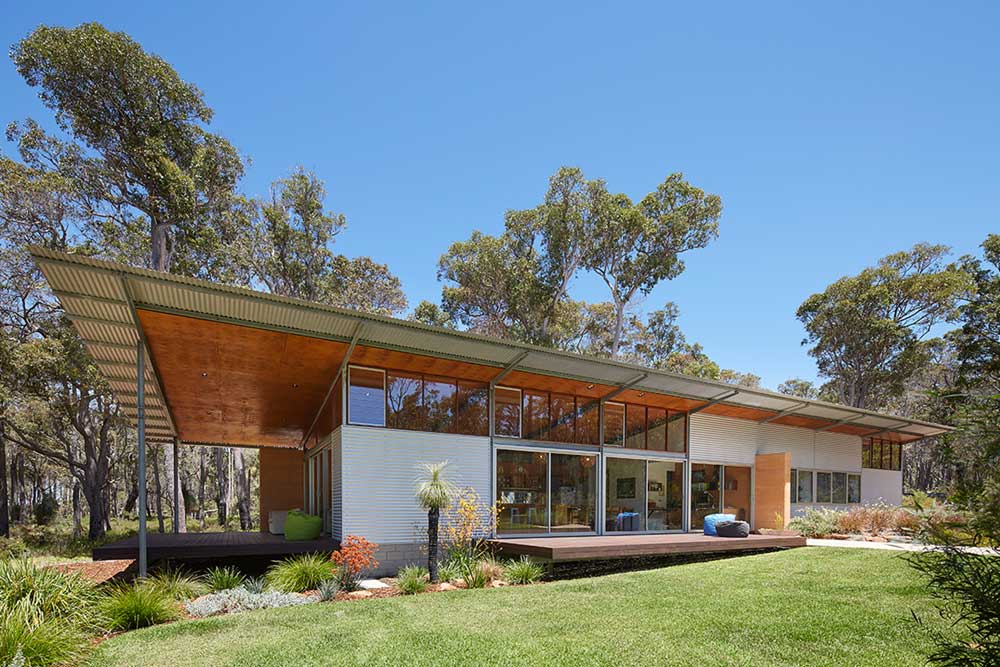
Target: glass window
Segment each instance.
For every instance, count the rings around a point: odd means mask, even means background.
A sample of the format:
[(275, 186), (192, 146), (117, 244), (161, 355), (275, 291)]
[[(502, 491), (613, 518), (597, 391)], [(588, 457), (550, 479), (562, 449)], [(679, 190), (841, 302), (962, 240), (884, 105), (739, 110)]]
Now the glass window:
[(458, 380), (458, 397), (457, 432), (463, 434), (488, 436), (488, 385), (480, 383), (468, 382)]
[(827, 472), (816, 472), (816, 503), (831, 503), (831, 475)]
[(853, 474), (848, 474), (847, 503), (861, 503), (861, 475)]
[(654, 531), (682, 530), (683, 507), (684, 469), (682, 462), (654, 461), (650, 460), (647, 466), (647, 530)]
[(811, 471), (799, 470), (796, 477), (797, 489), (797, 503), (813, 503), (813, 475)]
[(750, 522), (751, 472), (751, 468), (746, 466), (738, 466), (724, 465), (723, 512), (735, 515), (737, 520)]
[(832, 474), (832, 502), (838, 504), (845, 504), (847, 501), (847, 484), (846, 473), (836, 472)]
[(790, 471), (790, 503), (797, 503), (797, 470), (793, 468)]
[(721, 465), (691, 463), (691, 519), (690, 526), (692, 530), (702, 529), (704, 517), (710, 514), (719, 512), (720, 506), (720, 487)]
[(553, 532), (593, 532), (595, 528), (597, 469), (595, 456), (566, 455), (552, 453), (551, 458), (551, 519)]
[(455, 423), (457, 388), (455, 380), (430, 376), (424, 378), (424, 402), (426, 418), (426, 431), (449, 433), (455, 431)]
[(387, 381), (386, 404), (386, 418), (387, 426), (391, 428), (415, 430), (424, 430), (421, 407), (423, 403), (422, 380), (421, 375), (397, 372), (390, 372), (386, 374)]
[(355, 367), (351, 367), (349, 371), (349, 401), (348, 406), (349, 422), (353, 424), (380, 426), (385, 426), (385, 375), (381, 370), (377, 370)]
[(902, 443), (892, 443), (893, 450), (892, 469), (897, 471), (901, 470), (901, 465)]
[(521, 434), (521, 394), (520, 390), (501, 387), (496, 387), (494, 391), (495, 413), (495, 434), (501, 436), (518, 438)]
[(666, 451), (667, 439), (667, 410), (660, 408), (648, 407), (647, 412), (647, 448), (651, 450), (660, 451)]
[(536, 440), (547, 440), (550, 426), (549, 398), (547, 393), (523, 390), (523, 427), (522, 438)]
[(892, 470), (892, 451), (893, 447), (891, 442), (882, 442), (882, 451), (881, 468), (885, 470)]
[(646, 502), (645, 498), (646, 478), (646, 464), (645, 460), (608, 457), (606, 461), (606, 530), (624, 532), (642, 531), (646, 529)]
[(625, 405), (617, 403), (604, 403), (604, 445), (609, 446), (623, 447), (624, 442), (624, 431)]
[(497, 532), (511, 534), (548, 532), (547, 504), (548, 464), (548, 457), (546, 453), (505, 450), (497, 450), (497, 498), (502, 506), (497, 519)]
[(599, 445), (600, 440), (599, 427), (599, 401), (593, 400), (588, 402), (585, 398), (577, 398), (577, 405), (576, 430), (576, 444)]
[(686, 436), (687, 417), (685, 413), (671, 413), (668, 418), (667, 439), (667, 451), (682, 453), (686, 452), (687, 443)]
[(575, 417), (575, 400), (573, 395), (551, 394), (551, 426), (549, 434), (549, 439), (556, 442), (573, 443), (575, 439), (574, 425)]
[(626, 448), (639, 449), (645, 449), (646, 443), (646, 408), (643, 406), (628, 404), (625, 409), (626, 411), (626, 433), (625, 444)]
[(871, 468), (871, 453), (872, 445), (871, 441), (865, 440), (867, 441), (863, 441), (862, 450), (862, 468)]

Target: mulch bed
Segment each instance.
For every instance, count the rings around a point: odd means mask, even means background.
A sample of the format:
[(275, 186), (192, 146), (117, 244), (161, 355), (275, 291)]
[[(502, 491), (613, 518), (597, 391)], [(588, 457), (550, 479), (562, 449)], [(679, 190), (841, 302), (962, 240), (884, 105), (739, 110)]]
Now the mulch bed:
[(124, 578), (134, 576), (136, 568), (135, 560), (129, 559), (115, 560), (72, 562), (46, 566), (67, 573), (75, 573), (86, 579), (98, 584), (117, 578)]

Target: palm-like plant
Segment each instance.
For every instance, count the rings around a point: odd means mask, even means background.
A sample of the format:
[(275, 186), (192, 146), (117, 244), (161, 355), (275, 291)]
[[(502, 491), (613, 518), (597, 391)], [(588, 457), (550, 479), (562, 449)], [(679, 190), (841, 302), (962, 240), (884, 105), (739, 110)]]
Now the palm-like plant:
[(449, 462), (445, 461), (438, 463), (421, 465), (422, 475), (417, 479), (415, 496), (422, 508), (426, 509), (428, 513), (428, 569), (431, 583), (438, 583), (438, 537), (440, 514), (441, 510), (448, 507), (455, 492), (454, 486), (445, 478), (444, 472)]

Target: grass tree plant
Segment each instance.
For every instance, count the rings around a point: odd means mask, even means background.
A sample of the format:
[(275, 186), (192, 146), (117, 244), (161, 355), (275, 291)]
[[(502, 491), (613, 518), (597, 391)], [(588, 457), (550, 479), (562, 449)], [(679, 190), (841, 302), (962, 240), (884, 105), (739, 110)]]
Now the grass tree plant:
[(438, 544), (440, 513), (449, 506), (455, 493), (455, 488), (445, 476), (445, 470), (448, 465), (448, 461), (426, 464), (421, 465), (422, 472), (417, 481), (415, 495), (422, 508), (428, 511), (428, 570), (431, 583), (438, 583)]

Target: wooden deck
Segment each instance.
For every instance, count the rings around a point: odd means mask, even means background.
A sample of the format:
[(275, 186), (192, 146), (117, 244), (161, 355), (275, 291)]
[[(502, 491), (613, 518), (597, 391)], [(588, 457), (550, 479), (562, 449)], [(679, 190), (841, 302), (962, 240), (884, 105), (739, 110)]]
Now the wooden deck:
[[(297, 554), (319, 552), (331, 552), (339, 547), (337, 541), (331, 538), (322, 537), (316, 540), (304, 541), (286, 541), (283, 536), (260, 532), (208, 532), (204, 533), (165, 534), (148, 533), (147, 556), (149, 561), (168, 560), (195, 561), (226, 558), (238, 558), (257, 557), (276, 558)], [(133, 536), (122, 540), (97, 547), (93, 551), (93, 560), (134, 559), (138, 557), (138, 536)]]
[(679, 534), (645, 535), (632, 535), (495, 539), (490, 543), (502, 556), (515, 556), (526, 555), (553, 561), (571, 561), (693, 554), (721, 553), (802, 547), (806, 546), (805, 537), (797, 536), (752, 534), (746, 538), (724, 538), (707, 536), (700, 534)]

